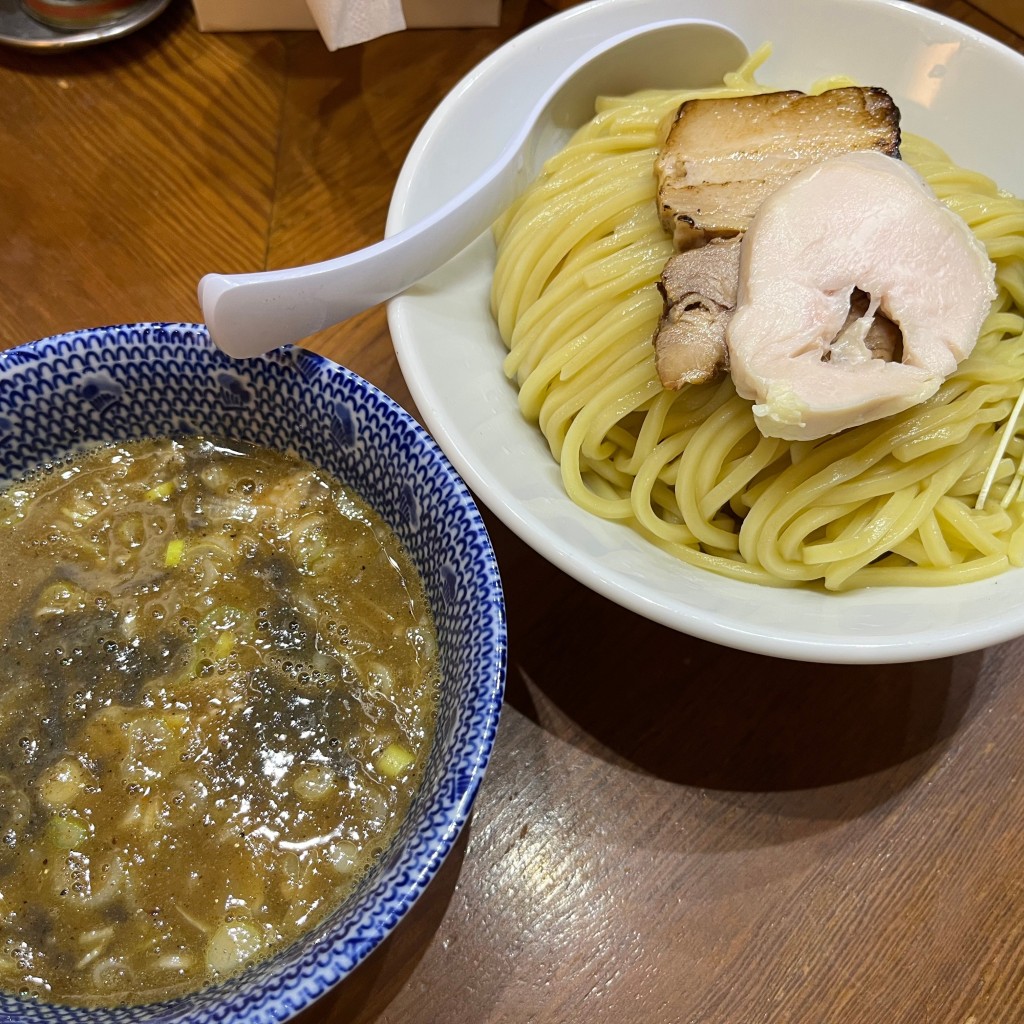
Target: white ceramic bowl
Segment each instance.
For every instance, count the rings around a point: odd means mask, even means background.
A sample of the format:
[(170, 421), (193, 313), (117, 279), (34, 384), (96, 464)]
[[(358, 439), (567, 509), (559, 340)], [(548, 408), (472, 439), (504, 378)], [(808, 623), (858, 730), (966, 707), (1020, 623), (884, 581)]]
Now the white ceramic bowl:
[[(505, 351), (487, 307), (495, 247), (487, 235), (418, 287), (390, 303), (388, 320), (406, 380), (429, 429), (480, 499), (531, 547), (587, 586), (640, 614), (689, 634), (745, 650), (796, 659), (829, 662), (893, 662), (935, 658), (984, 647), (1024, 633), (1024, 569), (982, 582), (943, 588), (878, 588), (843, 594), (771, 589), (722, 578), (681, 564), (622, 525), (601, 520), (582, 511), (567, 499), (543, 437), (518, 414), (515, 391), (500, 369)], [(955, 161), (983, 171), (1016, 194), (1024, 194), (1024, 57), (959, 23), (894, 0), (590, 0), (518, 35), (471, 72), (440, 105), (419, 135), (398, 180), (387, 226), (390, 234), (436, 209), (482, 169), (560, 70), (604, 38), (644, 22), (690, 16), (718, 21), (736, 31), (751, 50), (770, 40), (775, 52), (758, 74), (760, 82), (803, 89), (819, 78), (838, 73), (888, 88), (901, 108), (904, 129), (929, 137), (945, 148)]]
[(83, 443), (187, 432), (223, 436), (294, 452), (352, 486), (384, 516), (408, 550), (424, 581), (437, 627), (442, 678), (436, 732), (421, 786), (393, 841), (346, 902), (289, 947), (222, 983), (174, 1000), (134, 1007), (90, 1010), (46, 1005), (0, 994), (0, 1024), (267, 1024), (288, 1020), (352, 971), (392, 930), (434, 876), (467, 819), (491, 751), (501, 705), (505, 675), (506, 633), (501, 585), (487, 533), (467, 488), (421, 426), (392, 400), (357, 375), (310, 352), (287, 346), (258, 359), (236, 362), (215, 348), (200, 325), (142, 323), (68, 333), (0, 353), (0, 481), (11, 480)]

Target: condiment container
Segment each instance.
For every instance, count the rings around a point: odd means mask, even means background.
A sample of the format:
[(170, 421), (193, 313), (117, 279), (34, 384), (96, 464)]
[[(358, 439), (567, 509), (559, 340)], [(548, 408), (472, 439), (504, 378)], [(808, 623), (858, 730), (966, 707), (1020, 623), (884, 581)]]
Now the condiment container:
[(141, 0), (20, 0), (26, 12), (39, 22), (55, 28), (73, 30), (79, 30), (107, 24), (119, 20), (132, 8), (138, 6)]

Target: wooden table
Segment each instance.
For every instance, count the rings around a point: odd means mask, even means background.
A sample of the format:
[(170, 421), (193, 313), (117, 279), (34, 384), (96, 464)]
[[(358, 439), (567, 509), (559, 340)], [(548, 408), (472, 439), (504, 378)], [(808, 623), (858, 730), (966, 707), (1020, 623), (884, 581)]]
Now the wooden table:
[[(490, 518), (507, 589), (511, 675), (496, 750), (470, 825), (428, 892), (386, 943), (338, 989), (301, 1017), (302, 1024), (383, 1021), (423, 1024), (563, 1022), (626, 1024), (1017, 1024), (1024, 1011), (1024, 640), (958, 658), (898, 667), (828, 668), (731, 652), (643, 621), (571, 582)], [(195, 283), (207, 270), (260, 269), (323, 259), (380, 237), (393, 180), (425, 116), (467, 70), (515, 33), (552, 12), (541, 0), (506, 0), (500, 28), (402, 33), (330, 55), (315, 34), (200, 35), (186, 0), (178, 0), (157, 22), (121, 41), (59, 57), (0, 50), (0, 346), (73, 328), (127, 321), (198, 319)], [(391, 351), (383, 309), (375, 309), (311, 343), (413, 407)], [(1024, 51), (1020, 0), (931, 0), (926, 3)], [(633, 655), (579, 640), (626, 635)]]

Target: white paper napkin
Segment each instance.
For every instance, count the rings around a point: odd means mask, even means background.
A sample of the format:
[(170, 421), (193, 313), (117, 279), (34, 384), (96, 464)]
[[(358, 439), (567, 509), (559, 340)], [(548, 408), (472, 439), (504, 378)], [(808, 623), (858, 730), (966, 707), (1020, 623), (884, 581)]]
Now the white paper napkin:
[(308, 7), (327, 46), (331, 50), (353, 45), (390, 33), (403, 30), (406, 26), (401, 0), (307, 0)]

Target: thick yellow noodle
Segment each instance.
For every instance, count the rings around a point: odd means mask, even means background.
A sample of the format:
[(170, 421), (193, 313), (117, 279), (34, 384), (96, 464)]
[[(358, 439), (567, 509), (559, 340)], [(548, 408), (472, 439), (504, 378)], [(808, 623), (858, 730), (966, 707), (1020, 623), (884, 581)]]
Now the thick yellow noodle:
[[(594, 514), (628, 524), (684, 561), (733, 577), (762, 583), (817, 585), (836, 590), (873, 585), (948, 584), (981, 578), (1024, 563), (1024, 492), (1018, 467), (1024, 466), (1024, 438), (1016, 433), (1024, 376), (1024, 204), (979, 174), (958, 167), (928, 141), (903, 134), (902, 157), (924, 175), (940, 198), (967, 221), (996, 263), (999, 294), (973, 353), (932, 399), (906, 412), (814, 442), (790, 442), (763, 437), (754, 424), (750, 402), (737, 397), (730, 378), (668, 392), (656, 375), (652, 337), (663, 306), (656, 282), (673, 248), (657, 218), (653, 162), (669, 119), (683, 99), (696, 95), (733, 95), (769, 91), (753, 77), (766, 52), (762, 50), (718, 89), (697, 93), (651, 93), (598, 101), (596, 114), (495, 226), (498, 254), (491, 305), (509, 352), (504, 369), (518, 384), (522, 414), (541, 428), (572, 500)], [(819, 84), (818, 90), (848, 83), (838, 79)]]

